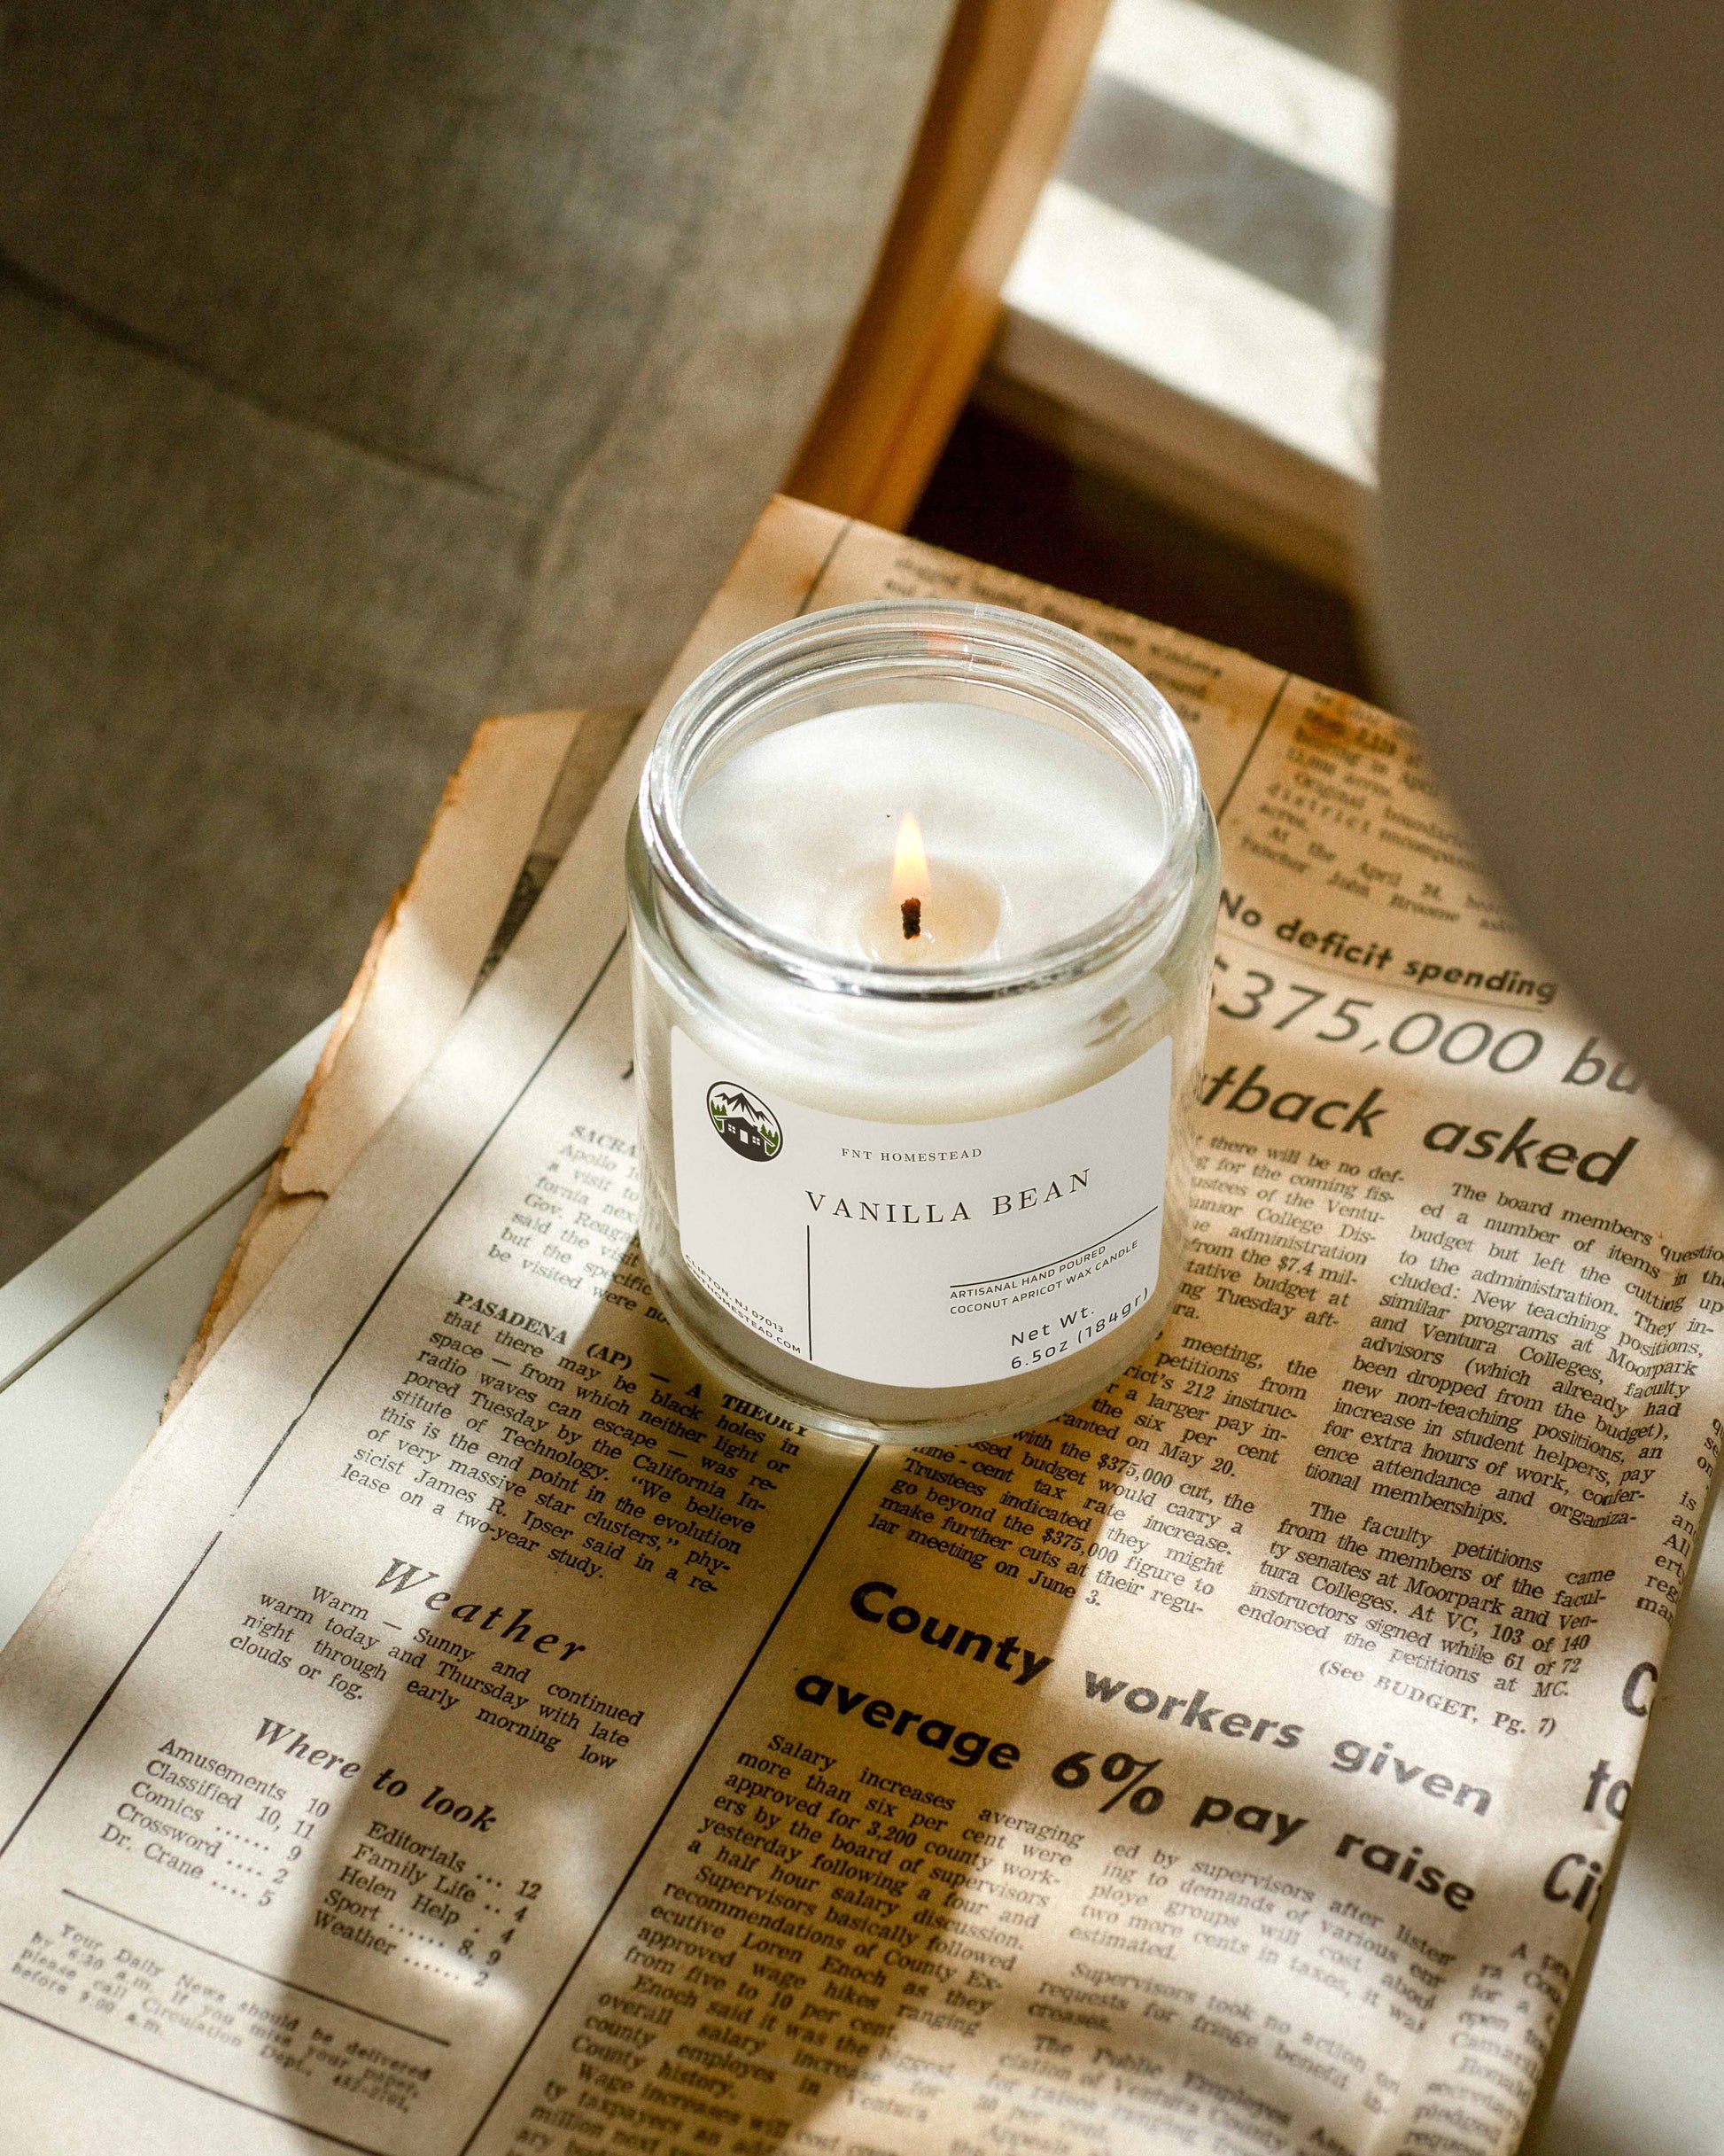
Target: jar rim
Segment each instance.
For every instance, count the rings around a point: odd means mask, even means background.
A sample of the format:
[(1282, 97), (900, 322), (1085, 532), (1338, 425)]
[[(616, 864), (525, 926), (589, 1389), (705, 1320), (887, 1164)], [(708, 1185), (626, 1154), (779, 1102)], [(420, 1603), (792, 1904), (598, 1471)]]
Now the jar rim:
[[(725, 652), (681, 692), (667, 714), (642, 774), (636, 813), (652, 874), (705, 929), (745, 959), (825, 992), (917, 1003), (981, 1001), (1083, 976), (1103, 967), (1177, 913), (1193, 882), (1208, 810), (1191, 742), (1171, 705), (1147, 679), (1107, 648), (1055, 620), (982, 603), (877, 600), (825, 609), (776, 624)], [(687, 841), (682, 815), (694, 778), (720, 741), (775, 697), (796, 685), (920, 678), (948, 689), (983, 681), (1061, 709), (1102, 735), (1145, 783), (1165, 816), (1164, 846), (1151, 875), (1127, 899), (1079, 932), (1015, 956), (909, 969), (871, 959), (848, 957), (788, 936), (729, 899), (707, 876)]]

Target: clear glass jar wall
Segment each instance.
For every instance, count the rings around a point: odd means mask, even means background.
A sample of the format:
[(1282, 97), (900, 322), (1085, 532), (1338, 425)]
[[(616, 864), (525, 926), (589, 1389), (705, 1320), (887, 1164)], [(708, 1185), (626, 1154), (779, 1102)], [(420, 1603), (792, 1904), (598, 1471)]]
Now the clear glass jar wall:
[[(1158, 692), (1111, 653), (1056, 624), (992, 608), (887, 602), (811, 615), (742, 644), (695, 681), (670, 713), (648, 765), (627, 845), (646, 1262), (672, 1326), (726, 1386), (806, 1428), (907, 1443), (959, 1442), (1028, 1426), (1088, 1399), (1146, 1349), (1164, 1321), (1184, 1265), (1192, 1102), (1204, 1039), (1217, 895), (1215, 830), (1184, 729)], [(932, 939), (901, 951), (870, 937), (886, 899), (885, 810), (933, 801), (927, 824)]]

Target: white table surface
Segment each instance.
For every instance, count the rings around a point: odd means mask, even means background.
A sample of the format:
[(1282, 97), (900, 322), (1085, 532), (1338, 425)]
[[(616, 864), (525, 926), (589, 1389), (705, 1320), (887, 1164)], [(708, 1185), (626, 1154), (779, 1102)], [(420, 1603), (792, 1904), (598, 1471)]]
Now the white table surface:
[(0, 1289), (0, 1459), (5, 1465), (6, 1502), (0, 1506), (0, 1643), (8, 1638), (116, 1491), (156, 1429), (166, 1389), (190, 1343), (333, 1022), (330, 1018), (287, 1052), (242, 1092)]
[[(330, 1020), (299, 1042), (202, 1125), (0, 1290), (0, 1452), (7, 1498), (0, 1509), (0, 1643), (10, 1635), (118, 1488), (156, 1428), (164, 1392), (189, 1344), (321, 1049)], [(1724, 2156), (1724, 1725), (1719, 1672), (1724, 1662), (1724, 1530), (1715, 1511), (1661, 1685), (1659, 1705), (1630, 1816), (1632, 1830), (1584, 2006), (1552, 2105), (1524, 2156)]]

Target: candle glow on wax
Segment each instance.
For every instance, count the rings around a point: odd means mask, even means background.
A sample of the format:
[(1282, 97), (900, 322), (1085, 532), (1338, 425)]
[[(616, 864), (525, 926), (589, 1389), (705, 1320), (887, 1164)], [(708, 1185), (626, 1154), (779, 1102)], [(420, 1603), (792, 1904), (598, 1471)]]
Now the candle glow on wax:
[[(685, 813), (691, 846), (720, 891), (747, 911), (812, 946), (894, 968), (922, 970), (1013, 956), (1082, 930), (1128, 898), (1153, 872), (1164, 839), (1154, 803), (1131, 774), (1097, 747), (1013, 712), (934, 701), (866, 707), (812, 718), (749, 744), (701, 782)], [(920, 899), (915, 934), (906, 934), (905, 901)]]
[(912, 810), (903, 813), (889, 879), (882, 875), (883, 863), (867, 862), (852, 873), (835, 891), (834, 938), (882, 963), (899, 966), (951, 965), (984, 957), (992, 952), (1000, 926), (1003, 900), (998, 883), (982, 870), (943, 860), (936, 869), (928, 859), (919, 819)]

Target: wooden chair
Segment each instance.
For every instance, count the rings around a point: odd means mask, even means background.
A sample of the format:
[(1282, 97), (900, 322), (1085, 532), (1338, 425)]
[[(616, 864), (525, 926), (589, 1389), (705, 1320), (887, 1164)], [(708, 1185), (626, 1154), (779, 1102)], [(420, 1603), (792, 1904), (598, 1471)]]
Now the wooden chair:
[(785, 485), (791, 494), (891, 529), (906, 523), (968, 394), (998, 323), (1001, 288), (1076, 107), (1107, 0), (959, 0), (905, 182), (870, 288), (828, 390)]

